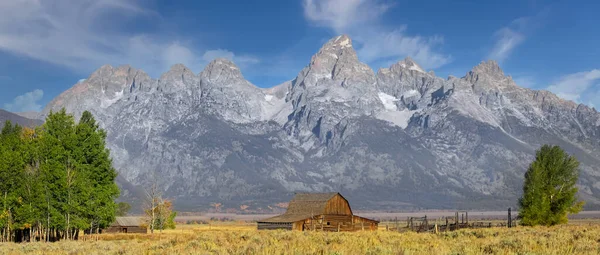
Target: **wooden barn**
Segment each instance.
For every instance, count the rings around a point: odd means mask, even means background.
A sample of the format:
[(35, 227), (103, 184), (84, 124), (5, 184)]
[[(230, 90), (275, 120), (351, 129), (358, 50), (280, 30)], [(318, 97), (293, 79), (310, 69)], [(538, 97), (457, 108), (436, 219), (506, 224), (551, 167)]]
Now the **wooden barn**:
[(138, 217), (116, 217), (116, 220), (107, 228), (102, 231), (104, 233), (147, 233), (147, 229), (143, 225), (142, 219)]
[(302, 231), (306, 230), (335, 231), (377, 230), (379, 221), (369, 219), (354, 215), (348, 202), (340, 193), (297, 193), (290, 202), (286, 212), (282, 215), (258, 221), (258, 230), (273, 229), (278, 229), (297, 230)]

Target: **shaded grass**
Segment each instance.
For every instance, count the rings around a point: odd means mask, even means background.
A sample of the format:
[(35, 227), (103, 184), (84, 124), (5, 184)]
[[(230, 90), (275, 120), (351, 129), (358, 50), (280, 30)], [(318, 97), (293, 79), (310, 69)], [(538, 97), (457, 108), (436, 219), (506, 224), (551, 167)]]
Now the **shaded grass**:
[(101, 235), (99, 241), (65, 241), (53, 243), (40, 243), (18, 244), (10, 243), (0, 244), (0, 254), (600, 254), (600, 226), (567, 225), (554, 227), (516, 228), (467, 229), (439, 234), (398, 233), (385, 231), (342, 233), (277, 231), (257, 231), (254, 226), (248, 225), (237, 226), (231, 225), (206, 227), (197, 225), (153, 235), (135, 234), (131, 235), (123, 234)]

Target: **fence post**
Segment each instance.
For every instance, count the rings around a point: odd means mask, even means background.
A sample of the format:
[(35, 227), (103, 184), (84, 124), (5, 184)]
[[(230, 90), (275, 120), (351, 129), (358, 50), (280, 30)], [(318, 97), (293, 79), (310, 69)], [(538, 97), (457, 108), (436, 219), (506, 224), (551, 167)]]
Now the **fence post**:
[(455, 230), (458, 230), (459, 228), (458, 222), (459, 216), (458, 210), (455, 214)]
[(512, 226), (512, 220), (511, 213), (511, 209), (509, 206), (508, 211), (508, 228), (511, 228)]
[(448, 218), (447, 216), (445, 217), (446, 223), (446, 231), (450, 230), (449, 229), (449, 225)]
[(468, 215), (468, 211), (465, 212), (466, 223), (467, 227), (469, 226)]
[(325, 219), (324, 220), (324, 215), (322, 215), (321, 218), (321, 231), (323, 231), (323, 226)]

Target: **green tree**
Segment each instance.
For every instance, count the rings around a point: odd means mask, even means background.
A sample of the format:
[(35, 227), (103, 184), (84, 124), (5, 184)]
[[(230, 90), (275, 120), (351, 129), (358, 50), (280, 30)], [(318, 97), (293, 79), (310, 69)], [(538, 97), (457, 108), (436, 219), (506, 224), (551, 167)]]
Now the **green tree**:
[(97, 124), (91, 113), (85, 111), (77, 125), (73, 116), (63, 109), (58, 112), (50, 112), (44, 125), (35, 129), (25, 128), (6, 122), (0, 133), (0, 241), (23, 240), (45, 240), (76, 239), (80, 229), (98, 229), (106, 227), (114, 221), (117, 207), (114, 201), (120, 193), (115, 181), (117, 174), (112, 165), (109, 151), (106, 147), (106, 134)]
[(10, 241), (12, 238), (12, 232), (19, 223), (20, 216), (17, 212), (22, 200), (19, 194), (24, 179), (23, 172), (22, 148), (20, 140), (20, 136), (22, 128), (18, 125), (14, 125), (8, 120), (0, 133), (0, 207), (0, 226), (3, 234), (0, 239)]
[[(60, 239), (63, 235), (69, 239), (68, 232), (64, 233), (65, 230), (70, 230), (72, 226), (73, 222), (78, 222), (77, 212), (79, 211), (78, 201), (82, 200), (79, 195), (85, 187), (83, 181), (83, 176), (77, 171), (76, 164), (73, 153), (76, 148), (75, 123), (72, 115), (67, 114), (64, 108), (60, 111), (55, 113), (51, 112), (48, 116), (42, 130), (40, 146), (43, 157), (40, 164), (41, 180), (43, 183), (45, 206), (43, 214), (46, 216), (45, 223), (49, 239)], [(50, 229), (58, 230), (62, 230), (63, 234), (58, 234)]]
[(582, 209), (584, 202), (577, 201), (576, 194), (578, 190), (576, 186), (579, 173), (579, 163), (575, 157), (571, 156), (565, 152), (558, 146), (543, 145), (536, 153), (535, 161), (531, 163), (525, 175), (523, 190), (523, 194), (519, 201), (520, 208), (519, 215), (521, 219), (521, 224), (530, 226), (541, 225), (547, 226), (566, 223), (568, 214), (578, 213)]
[(119, 202), (117, 205), (117, 207), (115, 215), (118, 216), (127, 216), (131, 208), (131, 206), (129, 203), (123, 202)]
[(84, 111), (76, 128), (77, 144), (75, 152), (75, 157), (77, 160), (78, 167), (86, 178), (86, 185), (88, 188), (86, 195), (85, 210), (87, 217), (90, 221), (88, 227), (97, 231), (110, 225), (115, 219), (115, 215), (117, 206), (114, 200), (118, 197), (120, 193), (115, 181), (117, 176), (117, 172), (112, 166), (112, 162), (110, 158), (110, 153), (106, 146), (106, 134), (104, 130), (100, 129), (93, 116), (89, 111)]

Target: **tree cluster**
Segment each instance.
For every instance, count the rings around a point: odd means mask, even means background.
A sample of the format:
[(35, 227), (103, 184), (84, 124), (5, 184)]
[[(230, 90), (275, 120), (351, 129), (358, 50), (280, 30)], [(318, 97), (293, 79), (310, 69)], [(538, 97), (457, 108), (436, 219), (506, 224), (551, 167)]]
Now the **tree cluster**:
[(569, 214), (579, 213), (585, 203), (577, 200), (576, 196), (578, 189), (576, 186), (579, 174), (579, 163), (576, 158), (568, 154), (558, 146), (543, 145), (536, 153), (535, 161), (531, 163), (525, 175), (523, 190), (523, 195), (519, 201), (521, 224), (529, 226), (542, 225), (549, 226), (559, 224), (567, 223)]
[(144, 208), (145, 216), (144, 221), (146, 226), (150, 229), (150, 233), (154, 234), (154, 230), (174, 229), (176, 228), (174, 220), (177, 214), (177, 212), (173, 210), (171, 201), (163, 198), (162, 194), (159, 189), (156, 179), (154, 180), (150, 186), (146, 191), (146, 198)]
[(98, 125), (90, 112), (84, 112), (78, 123), (64, 109), (58, 112), (49, 114), (44, 125), (35, 129), (27, 128), (7, 122), (0, 135), (0, 241), (31, 241), (35, 240), (52, 241), (63, 239), (76, 239), (80, 230), (95, 232), (110, 225), (114, 221), (117, 207), (115, 201), (120, 192), (115, 182), (117, 174), (113, 166), (105, 143), (106, 133)]

